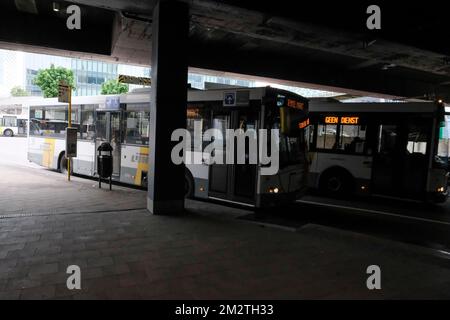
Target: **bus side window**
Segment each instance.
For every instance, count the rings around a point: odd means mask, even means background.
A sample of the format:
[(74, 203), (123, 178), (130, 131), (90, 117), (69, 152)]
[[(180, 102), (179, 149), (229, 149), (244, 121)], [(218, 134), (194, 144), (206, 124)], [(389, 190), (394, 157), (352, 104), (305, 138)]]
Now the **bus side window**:
[(80, 127), (81, 139), (91, 140), (93, 139), (95, 135), (94, 116), (94, 106), (92, 105), (85, 105), (82, 107), (81, 114), (81, 125)]
[(382, 124), (379, 128), (379, 132), (378, 136), (379, 136), (377, 152), (382, 155), (388, 155), (392, 154), (395, 150), (395, 147), (397, 143), (397, 126), (395, 125), (386, 125)]
[(122, 127), (125, 132), (124, 139), (124, 143), (129, 144), (148, 145), (149, 139), (149, 125), (150, 115), (146, 104), (130, 104), (127, 106), (127, 110), (124, 114)]
[(330, 150), (335, 148), (336, 146), (337, 125), (327, 125), (319, 124), (318, 126), (317, 133), (317, 137), (316, 148), (319, 149), (323, 149)]
[(339, 148), (345, 152), (352, 153), (360, 154), (364, 153), (366, 138), (366, 130), (365, 126), (355, 125), (341, 125), (340, 131), (339, 144)]
[[(428, 129), (426, 125), (414, 123), (415, 124), (409, 124), (408, 131), (408, 136), (407, 149), (409, 154), (417, 154), (419, 153), (425, 155), (427, 151), (427, 141), (429, 140), (428, 133)], [(431, 124), (428, 126), (431, 127)]]
[(2, 125), (8, 127), (16, 127), (17, 125), (17, 117), (13, 116), (3, 116), (3, 121)]
[(44, 134), (44, 130), (46, 129), (45, 115), (45, 111), (44, 107), (34, 106), (30, 106), (30, 123), (32, 124), (30, 128), (30, 135), (35, 136), (41, 136)]

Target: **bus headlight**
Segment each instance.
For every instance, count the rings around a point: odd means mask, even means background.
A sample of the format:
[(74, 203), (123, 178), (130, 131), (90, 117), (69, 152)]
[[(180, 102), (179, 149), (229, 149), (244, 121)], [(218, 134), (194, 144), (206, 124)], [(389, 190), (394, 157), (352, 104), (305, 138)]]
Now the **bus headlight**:
[(443, 193), (445, 190), (445, 188), (443, 187), (438, 187), (437, 190), (437, 192), (439, 192)]
[(278, 187), (271, 187), (268, 189), (269, 193), (279, 193), (279, 191), (280, 191)]

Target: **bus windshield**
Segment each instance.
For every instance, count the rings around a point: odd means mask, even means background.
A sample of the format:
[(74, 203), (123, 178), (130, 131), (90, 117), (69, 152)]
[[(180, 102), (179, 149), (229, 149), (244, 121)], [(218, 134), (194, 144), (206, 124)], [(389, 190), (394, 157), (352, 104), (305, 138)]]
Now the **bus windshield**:
[(450, 115), (445, 115), (444, 121), (441, 124), (439, 132), (439, 136), (438, 149), (437, 155), (448, 165), (449, 156), (450, 152)]
[(279, 142), (280, 160), (280, 164), (282, 167), (288, 165), (304, 163), (306, 159), (306, 150), (305, 139), (303, 130), (296, 136), (289, 136), (281, 132), (281, 122), (278, 116), (274, 121), (270, 129), (280, 129)]
[(267, 111), (266, 126), (267, 129), (279, 129), (279, 135), (280, 166), (283, 167), (290, 165), (300, 164), (305, 163), (307, 150), (305, 135), (306, 129), (309, 124), (308, 115), (308, 103), (306, 99), (296, 96), (292, 96), (288, 93), (280, 92), (275, 92), (274, 98), (275, 104)]
[(301, 137), (292, 137), (282, 136), (280, 140), (281, 162), (287, 165), (292, 164), (304, 163), (305, 159), (306, 149), (305, 151), (304, 139)]

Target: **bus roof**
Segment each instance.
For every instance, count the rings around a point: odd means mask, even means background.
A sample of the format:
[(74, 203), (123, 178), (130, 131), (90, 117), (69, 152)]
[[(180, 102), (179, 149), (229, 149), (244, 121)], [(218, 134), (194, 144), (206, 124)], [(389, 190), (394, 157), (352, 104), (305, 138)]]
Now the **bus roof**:
[[(222, 101), (224, 98), (224, 92), (249, 92), (248, 96), (250, 100), (258, 100), (263, 98), (268, 90), (272, 90), (288, 96), (296, 96), (300, 97), (298, 94), (288, 91), (267, 86), (268, 87), (236, 88), (217, 88), (205, 90), (200, 90), (188, 89), (188, 101)], [(119, 95), (72, 96), (72, 105), (89, 104), (105, 104), (108, 97), (120, 98), (120, 103), (150, 103), (150, 88), (146, 88)], [(0, 99), (0, 107), (8, 105), (39, 106), (63, 106), (68, 104), (58, 102), (58, 98), (46, 98), (34, 96), (32, 97), (13, 97), (4, 99)]]
[(13, 97), (1, 98), (0, 101), (0, 107), (10, 106), (19, 105), (23, 105), (28, 106), (30, 103), (44, 99), (42, 97), (34, 96), (28, 96), (26, 97)]
[(343, 112), (374, 113), (381, 112), (404, 113), (431, 113), (437, 111), (439, 106), (435, 103), (431, 102), (401, 102), (397, 103), (393, 102), (377, 103), (345, 103), (324, 101), (320, 101), (310, 100), (309, 109), (310, 112), (324, 112), (322, 113)]
[[(58, 102), (58, 98), (47, 98), (36, 96), (30, 97), (12, 97), (4, 99), (0, 99), (0, 107), (5, 106), (12, 105), (35, 106), (52, 106), (67, 105), (67, 103), (62, 103)], [(119, 97), (119, 95), (98, 95), (94, 96), (72, 96), (72, 105), (87, 104), (96, 104), (105, 103), (107, 97)]]
[[(204, 90), (192, 89), (188, 89), (188, 101), (222, 101), (224, 98), (224, 92), (249, 92), (249, 100), (258, 100), (263, 98), (268, 90), (273, 90), (289, 96), (299, 96), (298, 94), (280, 89), (267, 86), (268, 87), (246, 87), (220, 88), (216, 88)], [(150, 89), (148, 88), (136, 90), (122, 95), (121, 94), (120, 99), (121, 103), (144, 103), (149, 101), (150, 97)]]
[[(89, 104), (101, 104), (106, 102), (106, 98), (109, 97), (118, 97), (118, 95), (97, 95), (95, 96), (73, 96), (72, 99), (72, 105)], [(67, 103), (64, 103), (58, 102), (58, 98), (42, 98), (39, 100), (33, 101), (33, 104), (29, 104), (32, 106), (50, 106), (67, 105)]]

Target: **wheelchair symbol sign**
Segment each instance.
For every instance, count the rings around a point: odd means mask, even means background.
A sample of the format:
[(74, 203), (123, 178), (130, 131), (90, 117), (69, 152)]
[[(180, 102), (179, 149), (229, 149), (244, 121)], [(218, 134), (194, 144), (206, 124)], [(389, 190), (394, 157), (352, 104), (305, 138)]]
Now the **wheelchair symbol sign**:
[(236, 104), (236, 93), (234, 92), (226, 92), (224, 95), (224, 106), (235, 106)]

